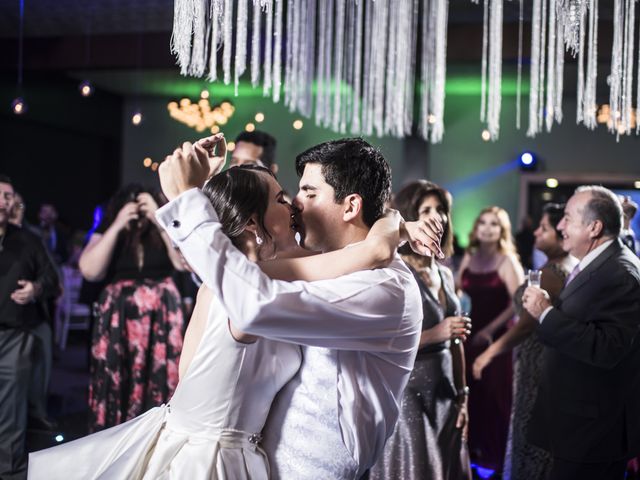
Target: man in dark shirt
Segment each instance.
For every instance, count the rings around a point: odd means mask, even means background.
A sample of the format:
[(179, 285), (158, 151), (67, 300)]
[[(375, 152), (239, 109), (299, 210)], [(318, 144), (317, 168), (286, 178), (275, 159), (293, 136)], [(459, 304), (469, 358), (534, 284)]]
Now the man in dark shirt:
[(30, 232), (10, 224), (9, 219), (14, 199), (14, 190), (9, 177), (0, 175), (0, 478), (4, 480), (26, 478), (25, 434), (27, 422), (28, 392), (31, 369), (31, 357), (34, 341), (31, 330), (43, 320), (42, 312), (36, 302), (56, 295), (59, 288), (59, 279), (41, 240)]

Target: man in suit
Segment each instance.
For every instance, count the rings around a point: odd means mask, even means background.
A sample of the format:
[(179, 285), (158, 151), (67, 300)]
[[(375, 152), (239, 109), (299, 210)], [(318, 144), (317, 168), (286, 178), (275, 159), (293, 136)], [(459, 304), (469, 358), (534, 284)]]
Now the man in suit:
[(529, 437), (532, 442), (552, 452), (555, 463), (549, 477), (553, 480), (592, 479), (603, 480), (623, 479), (627, 460), (640, 452), (640, 261), (618, 238), (621, 229), (622, 211), (619, 199), (608, 189), (597, 186), (584, 186), (578, 188), (566, 205), (564, 217), (558, 225), (563, 234), (565, 249), (581, 261), (569, 277), (556, 305), (551, 305), (548, 294), (537, 287), (528, 287), (523, 294), (523, 304), (527, 311), (539, 321), (538, 335), (545, 348), (544, 367), (537, 399), (529, 426)]

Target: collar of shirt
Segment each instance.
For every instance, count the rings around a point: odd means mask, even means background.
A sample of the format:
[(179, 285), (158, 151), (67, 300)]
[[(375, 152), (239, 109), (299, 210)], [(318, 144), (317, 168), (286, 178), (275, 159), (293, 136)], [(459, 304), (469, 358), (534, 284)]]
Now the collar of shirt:
[(613, 243), (614, 239), (612, 239), (605, 242), (590, 252), (581, 260), (579, 264), (580, 268), (580, 271), (584, 271), (585, 268), (591, 263), (608, 247)]

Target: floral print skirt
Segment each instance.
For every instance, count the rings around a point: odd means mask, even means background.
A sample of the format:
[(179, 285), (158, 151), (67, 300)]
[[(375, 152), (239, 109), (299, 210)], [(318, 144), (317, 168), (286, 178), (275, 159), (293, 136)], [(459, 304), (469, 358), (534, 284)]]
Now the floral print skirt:
[(90, 414), (89, 427), (91, 431), (98, 431), (124, 422), (139, 415), (151, 408), (166, 402), (172, 395), (178, 383), (178, 365), (183, 343), (184, 321), (179, 293), (171, 277), (160, 280), (121, 280), (108, 285), (100, 295), (98, 311), (92, 334), (89, 399)]

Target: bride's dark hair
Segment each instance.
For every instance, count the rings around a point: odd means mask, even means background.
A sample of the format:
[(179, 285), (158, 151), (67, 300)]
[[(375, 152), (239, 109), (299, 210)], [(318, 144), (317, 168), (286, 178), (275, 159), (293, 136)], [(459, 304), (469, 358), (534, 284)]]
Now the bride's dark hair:
[(257, 165), (242, 165), (225, 170), (209, 179), (202, 190), (211, 202), (219, 218), (223, 231), (231, 240), (234, 245), (242, 250), (243, 246), (239, 239), (253, 214), (256, 214), (258, 226), (262, 234), (271, 240), (271, 236), (264, 223), (265, 214), (269, 203), (269, 186), (267, 182), (258, 172), (263, 172), (275, 178), (271, 170)]

